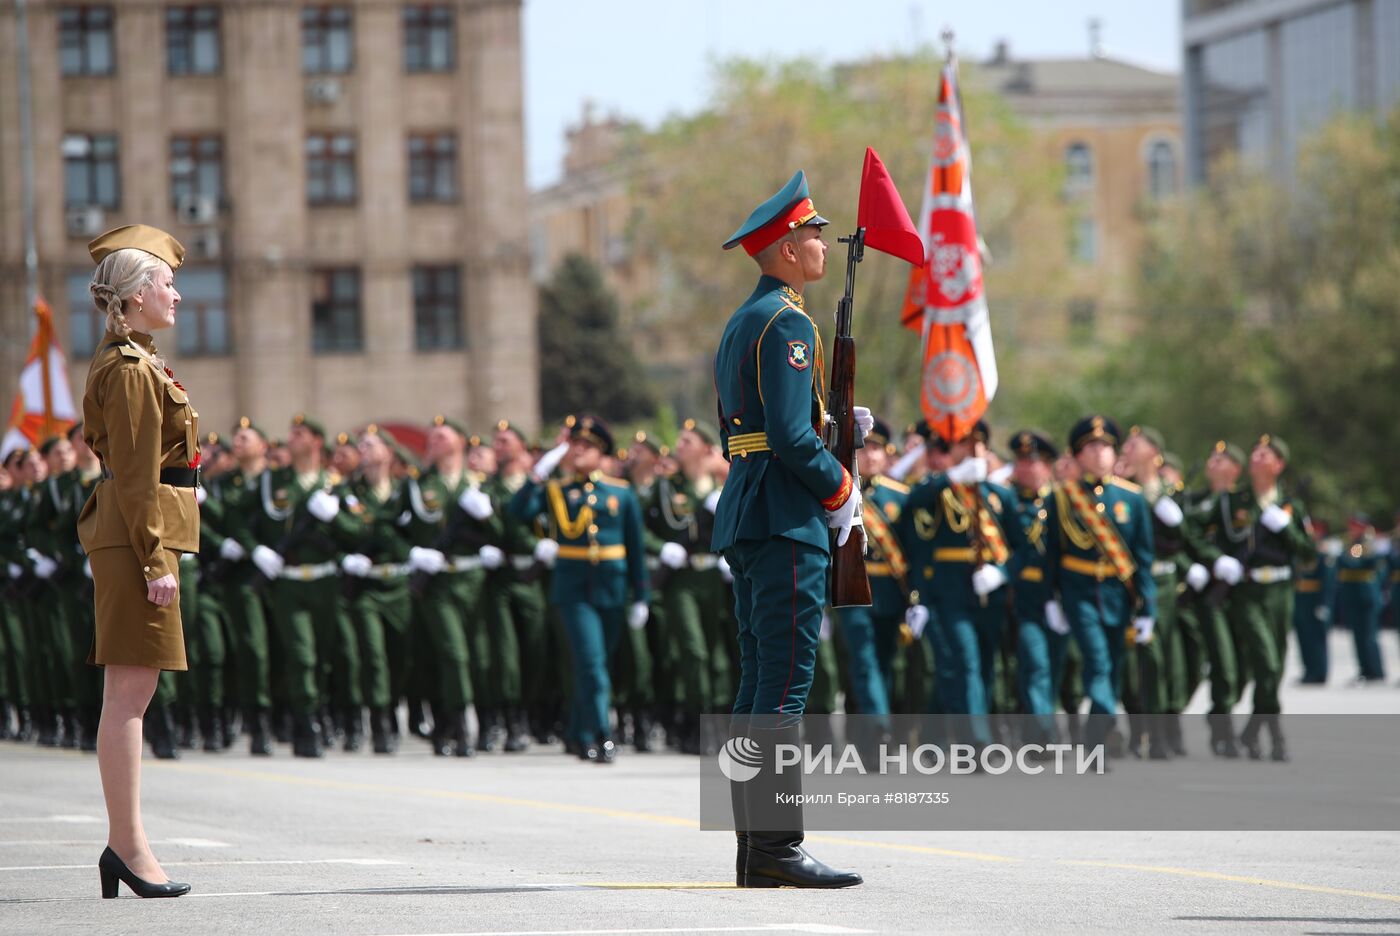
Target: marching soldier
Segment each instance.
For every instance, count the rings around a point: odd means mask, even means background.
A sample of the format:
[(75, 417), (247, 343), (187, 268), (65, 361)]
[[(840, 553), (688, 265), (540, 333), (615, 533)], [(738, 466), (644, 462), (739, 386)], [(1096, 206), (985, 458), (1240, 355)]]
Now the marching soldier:
[(1369, 517), (1362, 512), (1349, 518), (1347, 544), (1337, 562), (1338, 610), (1344, 624), (1352, 630), (1359, 671), (1354, 680), (1355, 685), (1382, 684), (1385, 676), (1378, 638), (1383, 586), (1388, 577), (1389, 558), (1382, 549), (1378, 549), (1376, 533)]

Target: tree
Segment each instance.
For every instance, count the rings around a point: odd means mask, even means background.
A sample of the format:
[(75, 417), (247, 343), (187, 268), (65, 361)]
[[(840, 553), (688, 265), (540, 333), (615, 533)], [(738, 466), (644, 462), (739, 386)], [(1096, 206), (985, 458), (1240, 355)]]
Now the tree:
[(539, 300), (540, 392), (542, 412), (546, 422), (587, 411), (615, 424), (653, 416), (656, 410), (655, 398), (631, 345), (619, 328), (619, 300), (606, 287), (597, 266), (579, 255), (570, 255), (563, 260), (548, 283), (541, 287)]

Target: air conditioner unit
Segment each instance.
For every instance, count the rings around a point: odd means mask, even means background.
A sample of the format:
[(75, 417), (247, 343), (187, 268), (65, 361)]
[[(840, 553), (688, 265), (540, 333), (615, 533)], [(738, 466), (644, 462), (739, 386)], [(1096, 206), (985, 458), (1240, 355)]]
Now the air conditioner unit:
[(202, 195), (181, 196), (176, 203), (176, 212), (177, 218), (181, 223), (189, 225), (203, 225), (210, 224), (216, 221), (218, 216), (218, 201), (214, 197)]
[(341, 81), (336, 78), (318, 78), (309, 80), (306, 84), (306, 99), (309, 104), (332, 104), (339, 100), (342, 90)]
[(101, 207), (92, 205), (76, 205), (67, 207), (66, 214), (66, 228), (69, 236), (91, 238), (103, 232), (105, 221), (105, 213)]
[(218, 260), (221, 255), (221, 236), (218, 230), (212, 229), (205, 229), (197, 232), (191, 240), (191, 252), (195, 258), (202, 260)]

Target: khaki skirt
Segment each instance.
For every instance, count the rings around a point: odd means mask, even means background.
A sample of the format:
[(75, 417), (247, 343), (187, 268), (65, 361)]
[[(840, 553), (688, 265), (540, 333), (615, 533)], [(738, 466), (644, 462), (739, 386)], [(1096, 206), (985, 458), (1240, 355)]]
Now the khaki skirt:
[[(175, 671), (188, 670), (178, 595), (167, 607), (160, 607), (147, 600), (147, 588), (142, 565), (133, 549), (124, 547), (95, 549), (88, 557), (92, 570), (96, 623), (94, 641), (87, 663), (98, 665), (132, 665)], [(178, 581), (179, 554), (166, 549), (168, 568), (174, 570)]]

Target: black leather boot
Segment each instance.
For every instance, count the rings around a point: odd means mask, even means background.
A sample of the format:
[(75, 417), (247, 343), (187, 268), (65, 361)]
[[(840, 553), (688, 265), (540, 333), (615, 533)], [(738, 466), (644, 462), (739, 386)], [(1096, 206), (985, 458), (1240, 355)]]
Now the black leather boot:
[(100, 722), (101, 712), (100, 706), (91, 706), (84, 709), (80, 716), (82, 724), (83, 738), (80, 747), (83, 752), (90, 753), (95, 753), (97, 749), (97, 735)]
[(18, 717), (16, 730), (14, 734), (14, 740), (21, 742), (28, 742), (33, 740), (34, 734), (33, 719), (31, 709), (22, 705), (18, 710)]
[(342, 749), (346, 752), (357, 752), (361, 749), (363, 741), (363, 713), (361, 707), (349, 707), (343, 712), (342, 717), (344, 728), (344, 739)]
[(1263, 717), (1258, 715), (1251, 715), (1248, 720), (1239, 740), (1241, 745), (1245, 748), (1248, 758), (1257, 761), (1262, 759), (1262, 752), (1259, 740), (1259, 734), (1263, 726)]
[(41, 746), (54, 747), (58, 745), (57, 723), (54, 714), (48, 706), (34, 706), (34, 723), (37, 734), (37, 743)]
[(226, 705), (222, 707), (222, 718), (221, 723), (223, 731), (222, 738), (223, 749), (228, 749), (232, 748), (241, 731), (240, 716), (238, 710), (231, 706)]
[(250, 754), (257, 756), (269, 756), (273, 753), (272, 748), (272, 740), (271, 719), (269, 711), (265, 709), (258, 709), (251, 718), (250, 733)]
[(648, 753), (653, 750), (652, 735), (654, 722), (649, 711), (640, 709), (635, 715), (635, 724), (633, 746), (640, 753)]
[(1188, 755), (1184, 744), (1179, 713), (1162, 716), (1165, 730), (1166, 743), (1172, 754), (1177, 757), (1184, 757)]
[(14, 732), (11, 727), (11, 712), (14, 710), (8, 700), (0, 700), (0, 740), (8, 740), (12, 738)]
[(1287, 762), (1289, 758), (1281, 727), (1281, 716), (1277, 714), (1265, 716), (1265, 724), (1271, 739), (1271, 760), (1277, 762)]
[(321, 726), (315, 715), (308, 713), (295, 718), (293, 729), (293, 756), (311, 758), (321, 758), (324, 753), (322, 745)]
[(373, 749), (375, 754), (393, 754), (396, 749), (396, 737), (392, 729), (391, 712), (388, 708), (375, 709), (371, 714), (371, 729)]
[(1217, 756), (1229, 759), (1238, 758), (1239, 752), (1234, 735), (1231, 717), (1229, 713), (1215, 713), (1207, 716), (1208, 723), (1211, 733), (1211, 742), (1212, 752)]
[(62, 726), (62, 746), (67, 749), (78, 750), (81, 744), (82, 736), (82, 731), (76, 709), (67, 709), (61, 714), (60, 719)]
[(455, 713), (452, 720), (453, 754), (458, 757), (473, 757), (475, 753), (475, 746), (472, 739), (466, 710), (462, 709)]
[(223, 750), (223, 735), (222, 720), (218, 711), (209, 706), (201, 706), (199, 712), (199, 721), (200, 735), (202, 739), (202, 749), (206, 752), (216, 753)]
[(150, 707), (144, 717), (144, 730), (153, 754), (157, 759), (178, 759), (178, 747), (175, 739), (173, 714), (167, 705)]
[(522, 752), (528, 749), (529, 743), (529, 733), (528, 722), (523, 708), (517, 706), (508, 709), (507, 735), (504, 745), (504, 751), (512, 753)]

